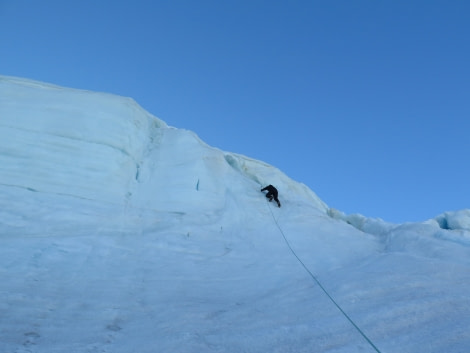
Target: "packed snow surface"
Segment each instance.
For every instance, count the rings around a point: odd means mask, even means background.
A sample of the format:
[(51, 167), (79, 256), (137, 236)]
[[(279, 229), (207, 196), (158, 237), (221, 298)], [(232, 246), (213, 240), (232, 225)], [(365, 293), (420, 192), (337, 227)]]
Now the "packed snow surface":
[[(469, 352), (470, 339), (470, 210), (446, 212), (422, 223), (393, 224), (359, 215), (348, 215), (329, 207), (312, 191), (266, 163), (208, 146), (191, 131), (173, 128), (145, 111), (134, 100), (108, 94), (69, 89), (24, 79), (0, 76), (0, 277), (0, 352), (62, 352), (235, 352)], [(260, 189), (270, 183), (278, 187), (281, 208), (267, 201)]]

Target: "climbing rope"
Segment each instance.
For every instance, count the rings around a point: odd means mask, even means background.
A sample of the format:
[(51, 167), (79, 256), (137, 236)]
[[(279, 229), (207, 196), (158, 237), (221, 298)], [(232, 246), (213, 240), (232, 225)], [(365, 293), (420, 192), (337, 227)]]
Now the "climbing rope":
[(277, 220), (274, 215), (274, 214), (268, 202), (267, 206), (270, 211), (274, 221), (288, 247), (292, 253), (298, 261), (315, 282), (321, 289), (330, 300), (344, 316), (355, 328), (360, 334), (370, 345), (376, 352), (381, 353), (377, 347), (373, 343), (365, 334), (354, 322), (339, 305), (327, 291), (316, 277), (308, 268), (298, 256), (295, 252), (291, 246)]

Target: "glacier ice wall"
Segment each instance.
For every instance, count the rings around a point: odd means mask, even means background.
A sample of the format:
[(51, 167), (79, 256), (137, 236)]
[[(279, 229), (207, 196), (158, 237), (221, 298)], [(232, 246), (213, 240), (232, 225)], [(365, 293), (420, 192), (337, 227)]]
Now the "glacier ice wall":
[[(10, 202), (16, 193), (23, 193), (22, 200), (28, 199), (37, 203), (40, 198), (44, 206), (56, 203), (58, 199), (65, 198), (84, 201), (76, 208), (83, 208), (86, 201), (120, 207), (181, 213), (196, 211), (209, 213), (222, 212), (227, 202), (228, 197), (237, 199), (259, 190), (259, 186), (272, 183), (278, 187), (282, 196), (292, 197), (298, 203), (307, 204), (321, 212), (326, 212), (327, 206), (306, 186), (292, 180), (276, 168), (256, 160), (208, 146), (191, 131), (169, 127), (166, 123), (147, 112), (131, 99), (109, 94), (66, 88), (40, 82), (19, 78), (0, 76), (0, 164), (2, 168), (0, 183), (4, 203), (23, 211), (23, 220), (44, 207), (29, 208), (20, 202)], [(249, 196), (242, 202), (250, 202)]]

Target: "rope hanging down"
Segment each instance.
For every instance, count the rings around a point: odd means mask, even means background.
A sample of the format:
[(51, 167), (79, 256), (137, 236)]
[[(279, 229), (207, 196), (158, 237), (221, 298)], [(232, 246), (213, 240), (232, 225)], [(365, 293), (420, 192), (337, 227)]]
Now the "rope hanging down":
[(354, 322), (345, 312), (327, 291), (316, 277), (307, 267), (297, 255), (291, 246), (286, 237), (283, 231), (275, 217), (269, 204), (267, 202), (267, 205), (270, 211), (274, 221), (276, 225), (283, 237), (288, 247), (292, 253), (298, 261), (311, 277), (317, 284), (331, 301), (337, 308), (345, 317), (356, 329), (362, 336), (371, 346), (376, 352), (381, 353), (377, 347), (373, 343), (365, 334)]

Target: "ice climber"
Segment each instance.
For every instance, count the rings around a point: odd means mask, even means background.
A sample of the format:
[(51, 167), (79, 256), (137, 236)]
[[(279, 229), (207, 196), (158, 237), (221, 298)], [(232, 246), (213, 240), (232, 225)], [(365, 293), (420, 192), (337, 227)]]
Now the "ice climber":
[(260, 190), (262, 191), (260, 192), (267, 191), (266, 197), (269, 199), (269, 203), (270, 202), (274, 199), (279, 207), (281, 207), (280, 201), (278, 199), (278, 191), (274, 186), (270, 185), (269, 185)]

